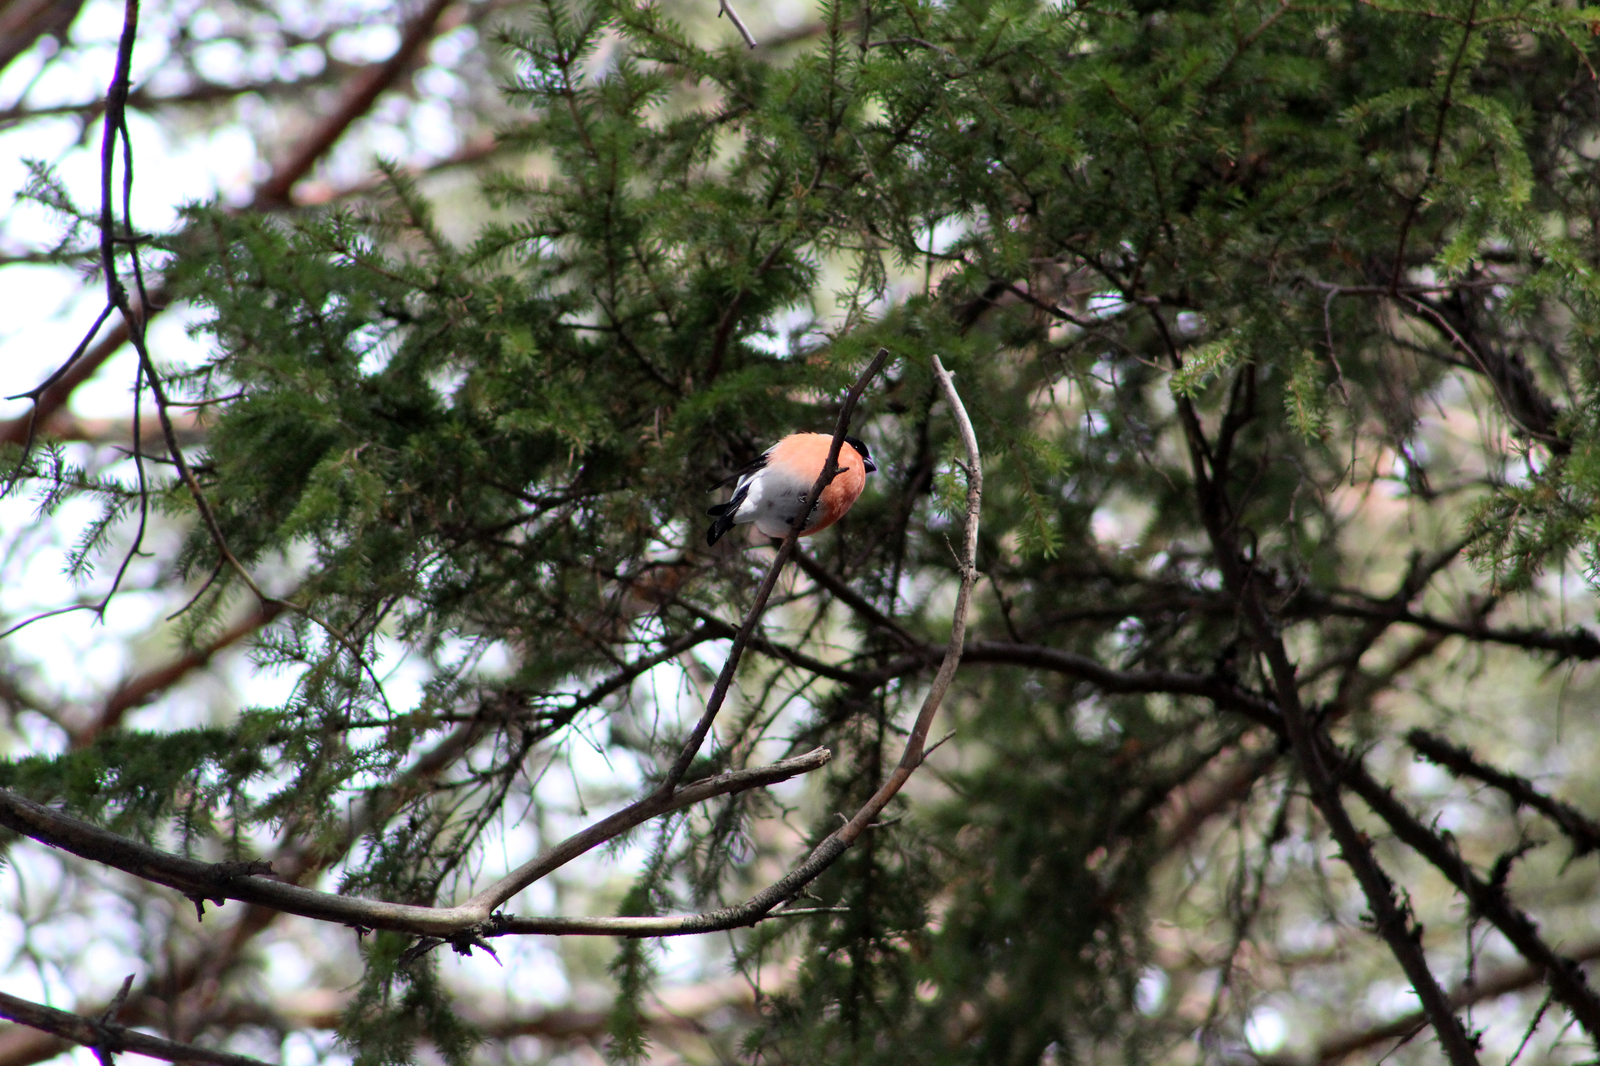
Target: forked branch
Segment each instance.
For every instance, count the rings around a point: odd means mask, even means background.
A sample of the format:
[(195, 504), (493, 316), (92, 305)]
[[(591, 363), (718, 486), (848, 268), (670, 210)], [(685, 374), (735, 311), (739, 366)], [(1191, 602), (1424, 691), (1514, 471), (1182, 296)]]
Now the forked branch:
[(685, 786), (664, 800), (653, 794), (572, 837), (459, 907), (434, 907), (400, 904), (311, 890), (265, 876), (271, 870), (266, 863), (207, 863), (167, 853), (0, 789), (0, 825), (51, 846), (180, 891), (200, 905), (236, 900), (288, 913), (365, 928), (378, 928), (446, 938), (487, 931), (496, 907), (536, 879), (581, 854), (658, 815), (675, 811), (720, 796), (746, 791), (803, 774), (824, 765), (832, 756), (825, 748), (804, 755), (768, 766), (731, 772)]
[[(973, 428), (947, 371), (934, 359), (935, 374), (951, 406), (965, 449), (968, 490), (965, 537), (960, 562), (960, 587), (944, 659), (917, 717), (896, 769), (873, 797), (790, 873), (743, 904), (706, 914), (661, 918), (513, 918), (496, 913), (499, 906), (549, 872), (651, 818), (720, 796), (746, 791), (805, 773), (824, 765), (831, 756), (824, 748), (765, 767), (734, 771), (666, 791), (658, 788), (623, 810), (591, 826), (510, 873), (460, 906), (444, 908), (405, 905), (315, 891), (270, 878), (263, 863), (205, 863), (166, 853), (0, 789), (0, 824), (38, 841), (180, 891), (198, 903), (238, 900), (273, 910), (365, 928), (380, 928), (452, 940), (523, 933), (646, 936), (682, 935), (755, 924), (789, 900), (855, 842), (894, 797), (924, 759), (928, 733), (961, 659), (972, 591), (977, 578), (976, 555), (982, 491), (981, 458)], [(857, 397), (888, 356), (881, 350), (848, 399), (828, 464), (812, 494), (820, 491), (837, 460), (838, 445)], [(763, 604), (759, 601), (742, 633), (745, 642)], [(786, 916), (808, 912), (788, 909)], [(709, 729), (709, 713), (701, 722)]]

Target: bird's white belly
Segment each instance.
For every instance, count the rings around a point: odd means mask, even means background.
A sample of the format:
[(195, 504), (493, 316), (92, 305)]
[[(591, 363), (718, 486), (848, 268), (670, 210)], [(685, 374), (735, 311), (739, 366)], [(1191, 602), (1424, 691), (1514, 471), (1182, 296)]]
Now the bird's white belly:
[(792, 522), (800, 517), (806, 492), (811, 488), (810, 484), (773, 484), (771, 477), (760, 479), (751, 485), (751, 490), (739, 511), (736, 522), (753, 522), (762, 535), (773, 537), (784, 537), (791, 531)]

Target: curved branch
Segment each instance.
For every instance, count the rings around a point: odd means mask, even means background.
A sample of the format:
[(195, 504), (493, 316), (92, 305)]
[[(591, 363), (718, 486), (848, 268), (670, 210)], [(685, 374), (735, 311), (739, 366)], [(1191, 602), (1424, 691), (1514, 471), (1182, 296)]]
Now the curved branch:
[(722, 795), (745, 791), (802, 774), (825, 764), (832, 755), (824, 748), (766, 767), (731, 772), (685, 786), (665, 799), (652, 795), (574, 836), (461, 906), (441, 908), (393, 903), (311, 890), (261, 875), (271, 871), (268, 863), (207, 863), (170, 854), (0, 789), (0, 824), (45, 844), (182, 892), (202, 906), (207, 899), (218, 905), (231, 899), (315, 919), (368, 928), (382, 928), (423, 935), (453, 937), (476, 930), (492, 919), (494, 907), (551, 869), (657, 815), (674, 811)]

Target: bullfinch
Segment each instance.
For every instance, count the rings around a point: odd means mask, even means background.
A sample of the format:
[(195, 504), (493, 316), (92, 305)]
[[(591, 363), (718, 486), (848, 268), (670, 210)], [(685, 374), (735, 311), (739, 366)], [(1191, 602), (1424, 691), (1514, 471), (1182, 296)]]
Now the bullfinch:
[[(707, 544), (714, 545), (733, 525), (755, 523), (758, 530), (768, 537), (785, 537), (801, 514), (805, 498), (823, 470), (833, 439), (830, 433), (794, 433), (782, 439), (736, 475), (737, 483), (729, 502), (711, 507), (707, 513), (715, 519), (707, 532)], [(845, 436), (838, 455), (839, 474), (821, 491), (819, 501), (809, 508), (801, 536), (815, 534), (833, 524), (849, 510), (865, 488), (866, 475), (877, 470), (866, 445), (857, 438)]]

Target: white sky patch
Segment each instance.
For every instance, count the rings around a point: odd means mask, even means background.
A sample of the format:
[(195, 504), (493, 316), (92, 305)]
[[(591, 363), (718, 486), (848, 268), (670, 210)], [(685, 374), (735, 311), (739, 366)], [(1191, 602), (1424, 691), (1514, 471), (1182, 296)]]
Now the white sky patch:
[(1138, 1010), (1147, 1015), (1156, 1015), (1165, 1003), (1171, 981), (1165, 971), (1157, 967), (1150, 967), (1143, 972), (1135, 990), (1135, 1004)]
[(1257, 1054), (1270, 1054), (1282, 1047), (1286, 1040), (1288, 1033), (1287, 1023), (1282, 1013), (1273, 1007), (1260, 1007), (1252, 1013), (1245, 1026), (1245, 1037), (1251, 1051)]

